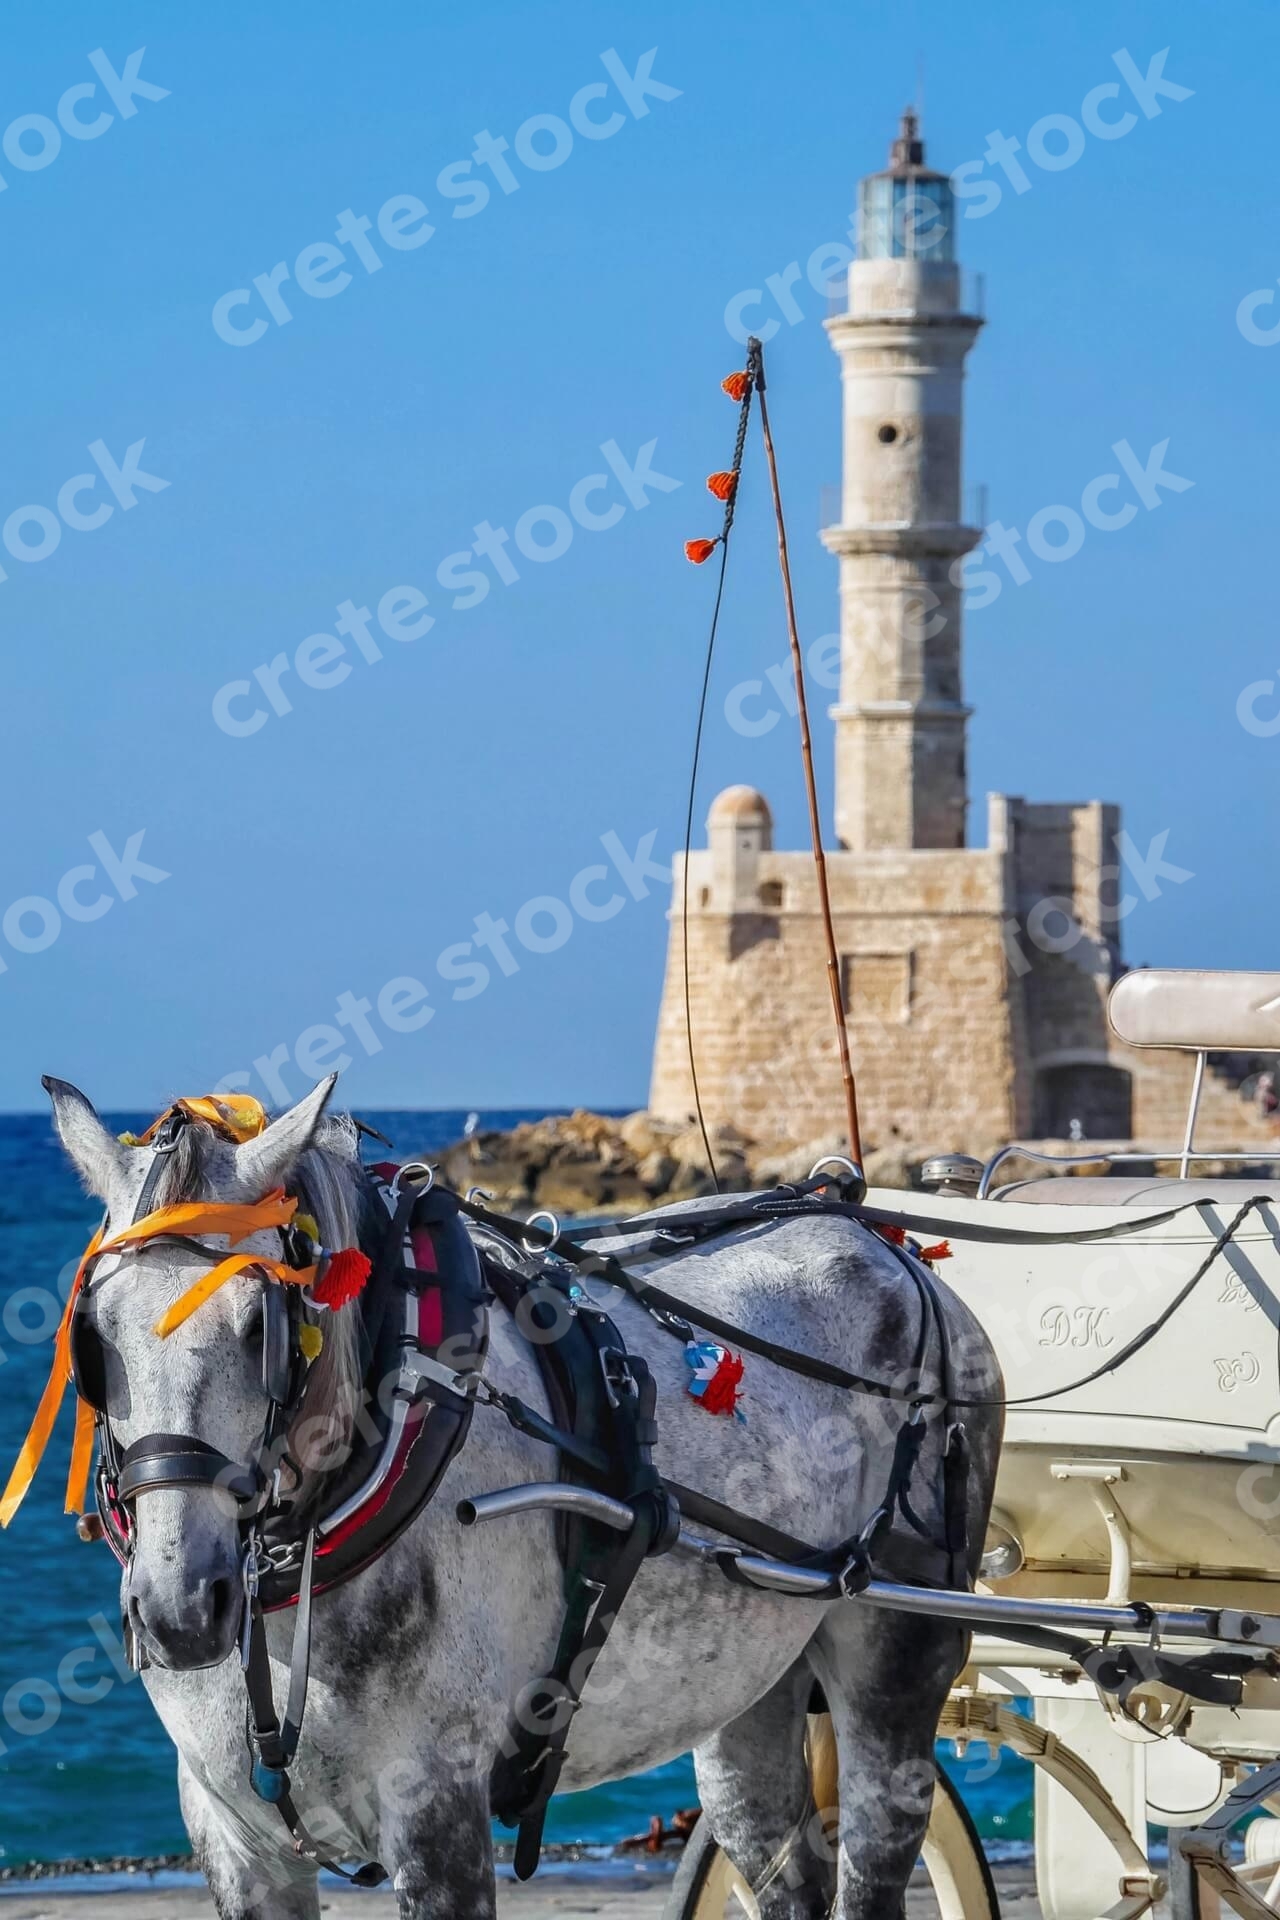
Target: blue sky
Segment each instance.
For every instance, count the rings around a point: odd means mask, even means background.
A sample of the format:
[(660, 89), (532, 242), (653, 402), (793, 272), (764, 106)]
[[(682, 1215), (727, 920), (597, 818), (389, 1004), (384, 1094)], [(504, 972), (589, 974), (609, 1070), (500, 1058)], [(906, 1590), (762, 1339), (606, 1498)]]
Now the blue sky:
[[(921, 67), (929, 159), (946, 170), (982, 157), (996, 129), (1021, 141), (1030, 188), (959, 224), (964, 264), (985, 275), (989, 324), (969, 359), (966, 480), (991, 517), (1022, 529), (1047, 504), (1072, 505), (1125, 439), (1142, 459), (1167, 437), (1166, 468), (1195, 482), (1113, 533), (1091, 532), (1069, 564), (1031, 563), (967, 626), (975, 828), (989, 788), (1041, 799), (1114, 798), (1142, 849), (1167, 829), (1166, 855), (1195, 881), (1164, 888), (1127, 925), (1128, 957), (1160, 963), (1275, 966), (1277, 909), (1271, 884), (1279, 737), (1247, 731), (1236, 718), (1240, 690), (1280, 671), (1273, 632), (1275, 357), (1240, 332), (1236, 314), (1251, 291), (1277, 287), (1280, 241), (1271, 214), (1274, 9), (1188, 5), (485, 5), (352, 8), (331, 1), (199, 16), (158, 5), (68, 5), (8, 18), (0, 74), (7, 341), (0, 520), (39, 507), (12, 535), (49, 557), (25, 562), (1, 551), (7, 822), (0, 906), (69, 893), (56, 935), (39, 907), (0, 942), (0, 1106), (39, 1104), (38, 1075), (68, 1076), (105, 1105), (153, 1108), (275, 1056), (292, 1095), (309, 1077), (298, 1062), (301, 1040), (346, 1013), (347, 1095), (357, 1106), (643, 1103), (666, 938), (665, 890), (636, 876), (631, 889), (602, 845), (678, 844), (711, 588), (681, 542), (716, 530), (702, 476), (728, 461), (733, 412), (717, 382), (739, 360), (724, 309), (741, 292), (846, 235), (859, 174), (881, 164)], [(793, 728), (745, 739), (723, 722), (725, 694), (786, 656), (758, 445), (743, 488), (698, 809), (733, 779), (762, 786), (774, 802), (780, 844), (802, 845), (804, 812)], [(820, 323), (826, 302), (804, 281), (770, 346), (770, 393), (807, 641), (835, 630), (837, 566), (816, 540), (821, 488), (840, 479), (838, 367)], [(1192, 96), (1151, 100), (1122, 138), (1089, 137), (1069, 168), (1028, 161), (1028, 134), (1046, 114), (1079, 117), (1118, 49)], [(446, 950), (542, 896), (567, 901), (576, 876), (608, 918), (525, 922), (538, 953), (509, 935), (510, 973), (492, 953), (488, 986), (463, 1002), (437, 970)], [(227, 345), (211, 324), (215, 302), (286, 262), (288, 320), (273, 323), (256, 292), (230, 322), (267, 329), (249, 345)], [(579, 134), (557, 167), (527, 165), (516, 131), (534, 115), (621, 121), (606, 139)], [(496, 559), (469, 562), (491, 582), (482, 601), (437, 582), (477, 527), (507, 529)], [(139, 77), (166, 97), (116, 100), (88, 56), (101, 48), (115, 76), (144, 45)], [(630, 104), (602, 54), (633, 75), (643, 55), (677, 97)], [(124, 506), (89, 449), (169, 483)], [(380, 267), (318, 254), (349, 208)], [(627, 495), (603, 446), (628, 470), (655, 439), (652, 466), (679, 489)], [(507, 148), (508, 193), (489, 164), (442, 176), (486, 131)], [(252, 697), (231, 700), (240, 721), (265, 716), (252, 735), (222, 731), (212, 715), (218, 689), (248, 679)], [(528, 524), (527, 541), (572, 543), (553, 561), (516, 550), (523, 515), (548, 505), (561, 517)], [(590, 531), (564, 518), (577, 483), (605, 474), (580, 504), (614, 523)], [(63, 496), (73, 517), (114, 509), (95, 529), (54, 515), (65, 483), (89, 474), (95, 487)], [(346, 602), (371, 611), (337, 660), (334, 624)], [(102, 848), (145, 864), (104, 893)], [(273, 712), (251, 676), (283, 652)], [(55, 140), (59, 101), (94, 137)], [(332, 1034), (301, 1046), (318, 1069), (334, 1056)], [(1101, 115), (1117, 119), (1136, 104), (1123, 83)], [(555, 126), (528, 133), (524, 150), (549, 154)], [(816, 728), (828, 794), (830, 733)]]

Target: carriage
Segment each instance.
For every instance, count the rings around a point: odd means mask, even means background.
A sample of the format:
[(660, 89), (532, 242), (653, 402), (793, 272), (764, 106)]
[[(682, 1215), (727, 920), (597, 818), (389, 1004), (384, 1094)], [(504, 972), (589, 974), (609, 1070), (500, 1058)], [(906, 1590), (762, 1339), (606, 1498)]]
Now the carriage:
[[(941, 1737), (1008, 1749), (1034, 1764), (1036, 1877), (1044, 1920), (1136, 1920), (1166, 1897), (1177, 1920), (1207, 1920), (1225, 1907), (1249, 1920), (1280, 1914), (1280, 1606), (1280, 1180), (1256, 1176), (1259, 1156), (1206, 1151), (1194, 1144), (1197, 1099), (1209, 1051), (1276, 1051), (1280, 974), (1139, 971), (1123, 977), (1110, 996), (1111, 1027), (1129, 1045), (1177, 1047), (1197, 1057), (1183, 1144), (1166, 1152), (1045, 1155), (1011, 1146), (985, 1165), (953, 1154), (925, 1166), (926, 1194), (871, 1190), (867, 1208), (923, 1238), (950, 1243), (946, 1280), (974, 1309), (1000, 1357), (1010, 1397), (1004, 1446), (977, 1596), (954, 1596), (977, 1630), (939, 1726)], [(923, 1857), (941, 1920), (993, 1920), (999, 1897), (954, 1786), (942, 1777)], [(751, 1894), (706, 1839), (691, 1846), (668, 1911), (671, 1920), (755, 1912)], [(814, 1802), (821, 1808), (824, 1731), (813, 1721)], [(1148, 1852), (1148, 1824), (1169, 1829), (1168, 1862)], [(872, 1589), (855, 1604), (904, 1600)]]

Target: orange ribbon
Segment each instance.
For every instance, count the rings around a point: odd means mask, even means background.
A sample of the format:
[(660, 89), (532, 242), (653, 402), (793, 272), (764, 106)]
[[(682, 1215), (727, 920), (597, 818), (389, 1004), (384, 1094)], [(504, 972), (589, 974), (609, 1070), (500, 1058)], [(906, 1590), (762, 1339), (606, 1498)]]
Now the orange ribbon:
[(307, 1285), (316, 1278), (319, 1270), (317, 1266), (301, 1269), (292, 1267), (283, 1262), (257, 1255), (232, 1255), (213, 1268), (190, 1287), (171, 1305), (154, 1325), (153, 1332), (162, 1339), (167, 1337), (190, 1318), (228, 1279), (249, 1268), (256, 1268), (269, 1274), (283, 1284)]
[[(0, 1502), (0, 1529), (7, 1527), (27, 1494), (46, 1449), (71, 1377), (71, 1327), (73, 1314), (91, 1262), (101, 1253), (126, 1249), (162, 1235), (179, 1233), (226, 1235), (232, 1248), (255, 1232), (286, 1226), (296, 1213), (298, 1200), (277, 1189), (252, 1204), (193, 1202), (160, 1208), (105, 1239), (99, 1227), (82, 1256), (55, 1338), (52, 1368), (34, 1417)], [(253, 1266), (285, 1283), (304, 1285), (316, 1277), (317, 1268), (295, 1269), (280, 1261), (255, 1254), (231, 1254), (191, 1286), (164, 1313), (153, 1329), (162, 1339), (186, 1321), (229, 1277)], [(79, 1514), (85, 1512), (95, 1425), (94, 1409), (79, 1399), (64, 1511)]]
[[(73, 1313), (89, 1263), (100, 1248), (103, 1233), (99, 1227), (81, 1258), (55, 1338), (53, 1365), (31, 1426), (0, 1501), (0, 1528), (6, 1528), (22, 1503), (35, 1475), (55, 1424), (65, 1391), (71, 1377), (70, 1332)], [(77, 1459), (73, 1448), (73, 1470), (68, 1482), (66, 1511), (84, 1512), (83, 1493), (73, 1482)], [(72, 1500), (79, 1494), (80, 1505), (73, 1507)]]
[(255, 1232), (285, 1226), (291, 1222), (297, 1210), (298, 1201), (278, 1187), (255, 1203), (188, 1202), (156, 1210), (102, 1241), (97, 1251), (108, 1252), (165, 1234), (225, 1234), (233, 1247)]
[(260, 1102), (253, 1095), (233, 1094), (180, 1098), (161, 1114), (141, 1136), (122, 1136), (127, 1144), (143, 1146), (149, 1143), (163, 1123), (180, 1109), (191, 1118), (206, 1122), (223, 1135), (240, 1144), (261, 1134), (267, 1125), (267, 1115)]

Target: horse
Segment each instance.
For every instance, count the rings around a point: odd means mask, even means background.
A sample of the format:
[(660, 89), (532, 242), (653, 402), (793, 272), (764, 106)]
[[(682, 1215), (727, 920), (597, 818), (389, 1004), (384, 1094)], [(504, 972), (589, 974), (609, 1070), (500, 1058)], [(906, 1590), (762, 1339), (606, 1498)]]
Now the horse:
[[(642, 1564), (572, 1723), (560, 1790), (578, 1791), (694, 1753), (703, 1818), (757, 1897), (762, 1920), (885, 1920), (901, 1914), (932, 1801), (935, 1725), (968, 1643), (960, 1626), (841, 1599), (796, 1597), (730, 1581), (705, 1554), (666, 1553)], [(497, 1488), (556, 1479), (556, 1452), (481, 1401), (437, 1497), (373, 1565), (313, 1602), (310, 1693), (291, 1783), (309, 1833), (341, 1858), (377, 1856), (392, 1878), (402, 1920), (494, 1920), (497, 1911), (489, 1784), (520, 1689), (550, 1669), (565, 1610), (553, 1515), (541, 1511), (464, 1529), (457, 1505)], [(316, 1861), (298, 1855), (275, 1811), (250, 1791), (239, 1642), (244, 1601), (243, 1543), (230, 1504), (207, 1485), (155, 1488), (138, 1498), (121, 1611), (146, 1658), (145, 1689), (177, 1751), (181, 1809), (220, 1920), (318, 1920)], [(658, 1387), (656, 1463), (663, 1474), (824, 1546), (853, 1536), (883, 1491), (905, 1409), (747, 1356), (738, 1418), (712, 1415), (692, 1396), (684, 1347), (637, 1302), (609, 1307), (630, 1351), (645, 1358)], [(246, 1267), (164, 1340), (154, 1323), (210, 1266), (192, 1240), (166, 1239), (104, 1257), (83, 1306), (101, 1350), (112, 1429), (124, 1447), (146, 1434), (194, 1435), (232, 1460), (248, 1459), (263, 1430), (264, 1273)], [(750, 1333), (869, 1374), (905, 1371), (924, 1327), (920, 1297), (901, 1258), (863, 1222), (829, 1211), (740, 1227), (662, 1259), (663, 1285)], [(73, 1085), (49, 1079), (56, 1129), (72, 1162), (117, 1229), (138, 1209), (200, 1201), (249, 1205), (283, 1187), (315, 1216), (325, 1246), (368, 1245), (377, 1232), (354, 1122), (327, 1112), (335, 1075), (240, 1144), (196, 1119), (157, 1168), (155, 1148), (121, 1143)], [(965, 1500), (970, 1578), (980, 1556), (1000, 1443), (999, 1372), (980, 1325), (940, 1281), (934, 1289), (942, 1326), (972, 1398)], [(306, 1399), (339, 1426), (355, 1419), (362, 1383), (352, 1307), (330, 1315)], [(551, 1418), (534, 1349), (505, 1311), (493, 1310), (484, 1379)], [(816, 1683), (833, 1718), (839, 1769), (839, 1830), (815, 1817), (804, 1743)], [(910, 1498), (920, 1522), (942, 1526), (944, 1423), (929, 1417)], [(292, 1626), (287, 1612), (265, 1620), (275, 1698), (289, 1686)], [(242, 1248), (266, 1259), (280, 1243), (264, 1230)]]

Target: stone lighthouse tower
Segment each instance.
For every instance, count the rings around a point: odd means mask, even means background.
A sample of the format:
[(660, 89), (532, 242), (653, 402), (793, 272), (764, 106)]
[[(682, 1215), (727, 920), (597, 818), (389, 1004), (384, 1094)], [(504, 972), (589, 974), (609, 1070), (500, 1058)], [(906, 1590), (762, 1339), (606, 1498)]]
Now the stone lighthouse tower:
[(983, 536), (961, 522), (963, 363), (983, 321), (962, 310), (953, 197), (948, 178), (927, 168), (915, 114), (904, 112), (886, 170), (861, 180), (857, 258), (849, 269), (849, 309), (826, 323), (843, 367), (843, 481), (841, 521), (822, 536), (840, 563), (842, 667), (836, 722), (836, 830), (841, 845), (854, 851), (965, 846), (967, 710), (961, 692), (961, 595), (957, 563)]
[[(1161, 1141), (1175, 1135), (1192, 1068), (1188, 1056), (1126, 1049), (1108, 1031), (1104, 1002), (1120, 960), (1119, 809), (1098, 800), (1053, 803), (989, 794), (986, 845), (966, 845), (960, 563), (983, 536), (961, 522), (962, 393), (965, 359), (983, 322), (962, 303), (952, 193), (946, 176), (928, 169), (914, 114), (905, 114), (886, 169), (860, 182), (858, 259), (850, 266), (848, 311), (826, 322), (842, 369), (843, 493), (840, 521), (823, 535), (840, 568), (842, 665), (835, 720), (837, 848), (826, 862), (851, 1051), (856, 1062), (864, 1139), (912, 1158), (943, 1147), (987, 1153), (1015, 1136)], [(811, 853), (775, 845), (772, 811), (763, 795), (745, 783), (724, 790), (711, 805), (706, 846), (675, 862), (667, 972), (653, 1060), (651, 1112), (684, 1130), (699, 1103), (708, 1128), (736, 1128), (758, 1142), (805, 1148), (801, 1168), (843, 1141), (844, 1107), (828, 991), (825, 934)], [(1224, 1142), (1254, 1141), (1270, 1123), (1220, 1075), (1207, 1075), (1202, 1116)], [(738, 768), (745, 780), (753, 771), (748, 738)]]

